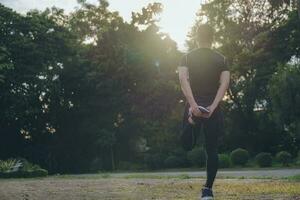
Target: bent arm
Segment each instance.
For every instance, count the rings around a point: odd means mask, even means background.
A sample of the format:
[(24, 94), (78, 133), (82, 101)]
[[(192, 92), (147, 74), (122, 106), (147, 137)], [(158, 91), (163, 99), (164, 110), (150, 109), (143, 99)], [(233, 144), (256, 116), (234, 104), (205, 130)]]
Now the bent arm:
[(183, 66), (179, 66), (178, 69), (179, 73), (179, 77), (181, 88), (188, 102), (191, 107), (196, 107), (198, 106), (194, 98), (191, 87), (190, 86), (189, 79), (188, 68)]
[(229, 86), (230, 80), (230, 72), (228, 71), (223, 71), (220, 76), (220, 85), (215, 98), (211, 106), (214, 108), (216, 108), (220, 102), (223, 98)]

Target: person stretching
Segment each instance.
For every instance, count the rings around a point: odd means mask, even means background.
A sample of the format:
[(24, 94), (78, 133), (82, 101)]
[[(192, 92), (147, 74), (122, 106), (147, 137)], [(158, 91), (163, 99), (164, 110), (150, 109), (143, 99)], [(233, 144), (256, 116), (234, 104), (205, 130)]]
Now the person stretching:
[[(198, 48), (194, 49), (183, 56), (179, 65), (178, 68), (180, 84), (183, 92), (186, 98), (186, 103), (183, 121), (183, 132), (181, 136), (185, 149), (191, 150), (195, 144), (196, 137), (193, 133), (202, 129), (203, 127), (205, 149), (207, 157), (206, 164), (206, 182), (202, 187), (200, 200), (213, 200), (213, 193), (212, 189), (218, 168), (218, 144), (224, 133), (224, 124), (223, 113), (219, 105), (223, 98), (229, 86), (230, 78), (230, 73), (227, 64), (226, 59), (223, 55), (212, 49), (214, 30), (207, 24), (198, 26), (197, 33)], [(209, 112), (200, 111), (199, 106), (207, 108)]]

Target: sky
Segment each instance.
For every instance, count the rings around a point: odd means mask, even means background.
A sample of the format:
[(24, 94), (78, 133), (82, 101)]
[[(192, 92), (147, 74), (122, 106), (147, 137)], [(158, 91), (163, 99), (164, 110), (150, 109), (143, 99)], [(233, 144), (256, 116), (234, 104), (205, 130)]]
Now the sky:
[[(194, 24), (197, 11), (199, 10), (202, 0), (108, 0), (110, 4), (109, 8), (113, 11), (118, 11), (123, 18), (128, 21), (130, 20), (132, 10), (133, 11), (140, 11), (142, 7), (146, 6), (148, 3), (155, 2), (160, 2), (164, 5), (164, 10), (160, 17), (160, 22), (157, 24), (161, 27), (161, 31), (169, 34), (172, 39), (176, 41), (180, 50), (186, 50), (185, 41), (192, 25)], [(75, 9), (76, 5), (78, 7), (77, 0), (0, 0), (0, 2), (6, 6), (11, 8), (21, 13), (25, 13), (31, 9), (37, 9), (42, 10), (48, 7), (54, 6), (65, 9), (66, 12), (70, 12)], [(98, 0), (87, 0), (91, 3), (96, 3)]]

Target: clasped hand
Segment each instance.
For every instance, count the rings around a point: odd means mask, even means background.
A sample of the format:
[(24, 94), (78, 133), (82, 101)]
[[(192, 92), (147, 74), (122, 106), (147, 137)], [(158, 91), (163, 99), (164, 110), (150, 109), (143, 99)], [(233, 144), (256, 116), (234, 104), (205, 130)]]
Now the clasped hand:
[(192, 124), (194, 124), (194, 121), (192, 119), (192, 115), (196, 116), (197, 117), (210, 118), (213, 113), (215, 109), (215, 106), (211, 105), (207, 107), (206, 108), (211, 112), (207, 113), (201, 112), (199, 108), (198, 109), (198, 105), (194, 106), (193, 106), (189, 108), (189, 117), (188, 121)]

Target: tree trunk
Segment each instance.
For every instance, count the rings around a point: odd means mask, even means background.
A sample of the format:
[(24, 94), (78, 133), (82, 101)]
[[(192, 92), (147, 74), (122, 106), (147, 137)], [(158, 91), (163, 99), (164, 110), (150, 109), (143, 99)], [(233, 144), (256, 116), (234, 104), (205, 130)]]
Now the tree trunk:
[(111, 145), (111, 158), (112, 170), (115, 170), (115, 164), (114, 155), (113, 148)]

